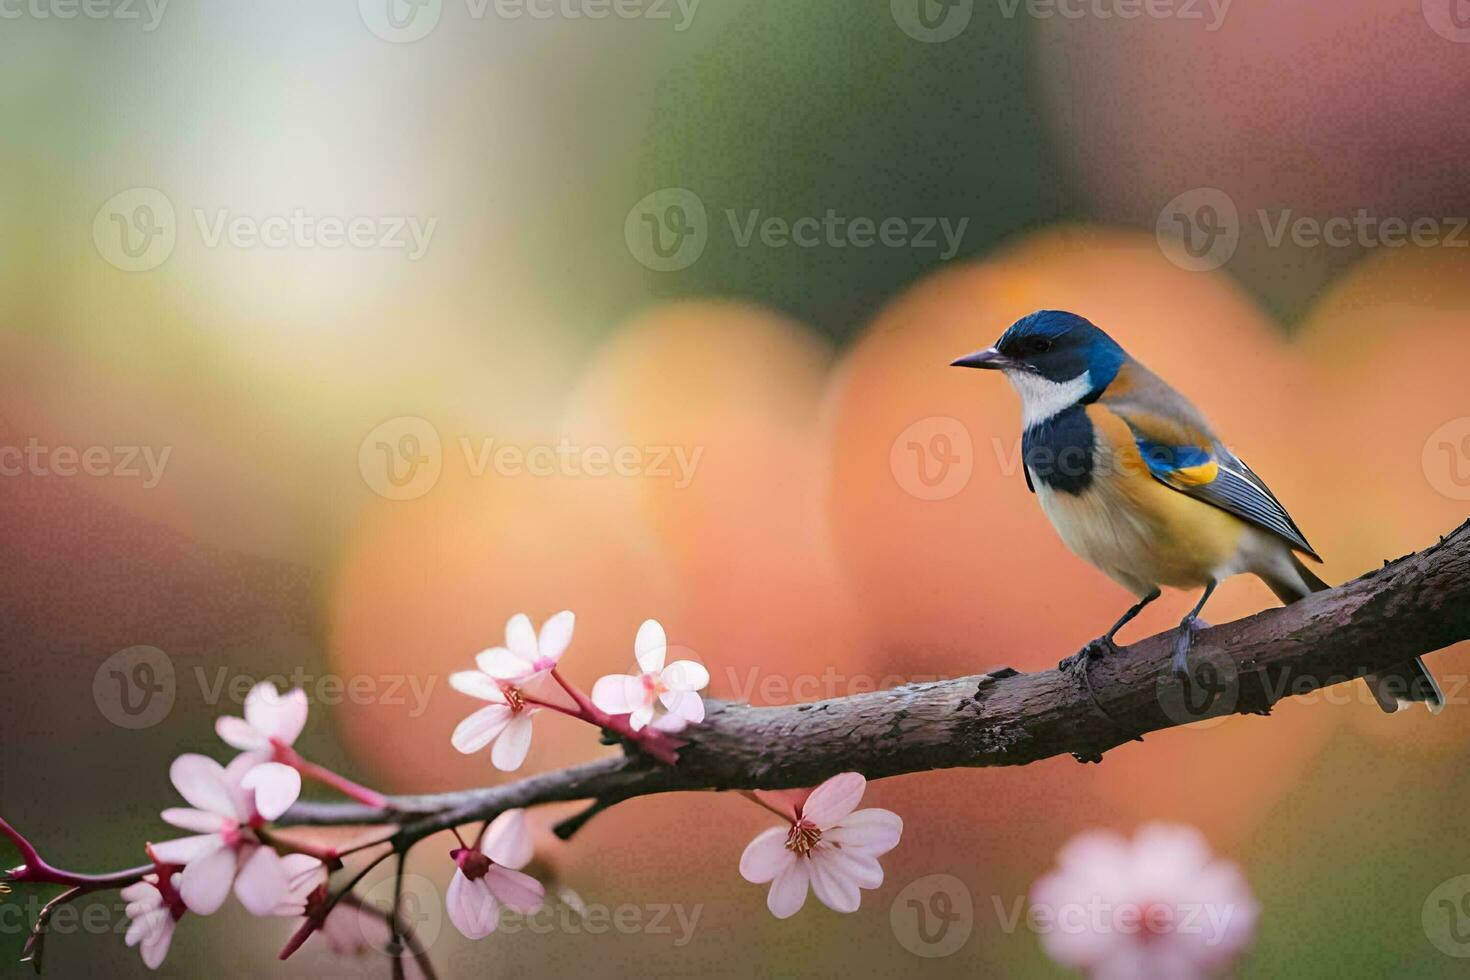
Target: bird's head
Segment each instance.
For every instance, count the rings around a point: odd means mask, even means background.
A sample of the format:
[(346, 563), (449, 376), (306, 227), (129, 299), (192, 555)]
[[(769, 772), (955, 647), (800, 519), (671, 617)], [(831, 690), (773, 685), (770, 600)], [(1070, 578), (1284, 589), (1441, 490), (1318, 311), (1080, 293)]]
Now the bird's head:
[(1082, 400), (1096, 395), (1111, 383), (1128, 356), (1105, 332), (1080, 315), (1063, 311), (1041, 310), (1017, 320), (992, 347), (953, 360), (952, 366), (1001, 370), (1021, 395), (1028, 423), (1043, 419)]

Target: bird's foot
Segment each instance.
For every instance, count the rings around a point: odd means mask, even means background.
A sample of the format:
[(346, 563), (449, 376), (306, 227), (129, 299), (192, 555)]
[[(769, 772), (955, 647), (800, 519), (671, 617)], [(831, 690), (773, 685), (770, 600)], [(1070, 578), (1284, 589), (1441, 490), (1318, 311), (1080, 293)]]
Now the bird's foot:
[(1108, 636), (1102, 636), (1092, 640), (1076, 654), (1064, 659), (1058, 663), (1058, 669), (1065, 671), (1070, 670), (1084, 660), (1092, 660), (1118, 653), (1118, 648), (1114, 641)]
[(1183, 681), (1189, 674), (1189, 655), (1193, 645), (1195, 637), (1201, 626), (1198, 620), (1192, 619), (1181, 623), (1175, 639), (1173, 657), (1171, 663), (1171, 671), (1175, 678)]

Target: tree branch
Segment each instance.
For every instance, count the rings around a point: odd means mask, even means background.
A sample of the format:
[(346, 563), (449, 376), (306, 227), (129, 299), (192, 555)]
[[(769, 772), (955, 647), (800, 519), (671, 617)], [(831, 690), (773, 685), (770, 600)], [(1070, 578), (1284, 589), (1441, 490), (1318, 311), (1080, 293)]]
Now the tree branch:
[(814, 785), (837, 772), (856, 769), (872, 779), (941, 768), (1022, 765), (1066, 753), (1086, 762), (1147, 733), (1229, 713), (1267, 714), (1281, 698), (1306, 694), (1470, 638), (1470, 526), (1469, 521), (1436, 544), (1332, 590), (1199, 633), (1191, 657), (1191, 677), (1181, 682), (1169, 673), (1174, 631), (1150, 637), (1105, 658), (1067, 662), (1055, 669), (1025, 675), (1004, 667), (985, 674), (791, 706), (761, 708), (708, 700), (706, 721), (680, 735), (688, 741), (675, 767), (663, 766), (630, 749), (624, 755), (486, 788), (428, 796), (393, 797), (385, 810), (355, 804), (299, 803), (281, 820), (282, 824), (399, 824), (396, 847), (452, 826), (490, 818), (508, 808), (583, 799), (594, 805), (572, 822), (628, 798), (668, 791), (789, 788)]

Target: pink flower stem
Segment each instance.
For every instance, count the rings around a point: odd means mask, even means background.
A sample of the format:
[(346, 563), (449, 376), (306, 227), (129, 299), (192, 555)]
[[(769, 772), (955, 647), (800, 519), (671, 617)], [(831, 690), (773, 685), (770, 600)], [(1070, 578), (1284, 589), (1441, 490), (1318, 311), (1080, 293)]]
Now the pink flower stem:
[(389, 808), (388, 800), (384, 795), (360, 785), (334, 772), (304, 758), (291, 747), (276, 743), (274, 747), (274, 761), (293, 767), (302, 775), (334, 789), (346, 796), (368, 806), (381, 809)]
[(82, 874), (55, 868), (43, 859), (33, 844), (1, 817), (0, 832), (14, 844), (21, 854), (22, 865), (4, 872), (5, 879), (18, 882), (65, 885), (88, 891), (114, 887), (124, 887), (140, 880), (143, 876), (156, 870), (152, 864), (103, 875)]
[(636, 744), (657, 761), (667, 765), (674, 765), (677, 761), (677, 744), (663, 733), (647, 728), (637, 731), (633, 730), (625, 716), (614, 717), (602, 711), (578, 688), (563, 677), (554, 667), (550, 674), (578, 706), (579, 712), (576, 716), (603, 729), (611, 731), (623, 738)]
[(279, 960), (285, 960), (295, 953), (310, 936), (317, 931), (338, 902), (342, 901), (374, 868), (392, 854), (397, 853), (395, 849), (390, 849), (369, 862), (356, 873), (347, 884), (333, 894), (318, 908), (311, 911), (297, 931), (290, 937), (278, 956)]
[(739, 794), (759, 806), (775, 814), (788, 823), (794, 822), (794, 815), (779, 808), (762, 798), (753, 791), (745, 790), (739, 790)]

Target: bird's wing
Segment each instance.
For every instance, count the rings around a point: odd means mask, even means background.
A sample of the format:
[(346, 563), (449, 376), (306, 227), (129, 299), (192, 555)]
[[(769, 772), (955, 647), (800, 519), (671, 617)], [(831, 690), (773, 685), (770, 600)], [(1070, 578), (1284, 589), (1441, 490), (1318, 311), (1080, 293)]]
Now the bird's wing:
[(1210, 432), (1200, 415), (1180, 396), (1160, 381), (1155, 385), (1134, 384), (1124, 398), (1104, 399), (1109, 409), (1127, 423), (1152, 477), (1170, 488), (1222, 509), (1277, 536), (1317, 561), (1322, 561), (1288, 513), (1264, 482)]

